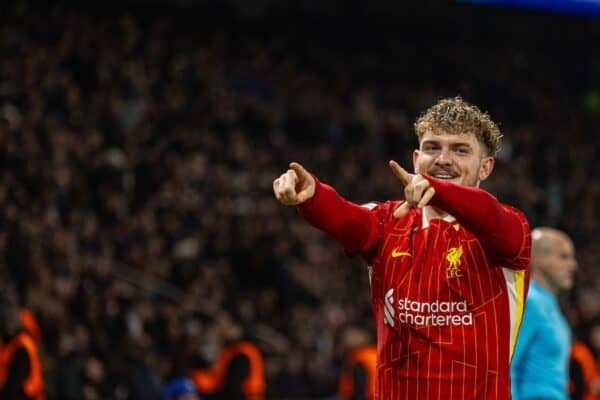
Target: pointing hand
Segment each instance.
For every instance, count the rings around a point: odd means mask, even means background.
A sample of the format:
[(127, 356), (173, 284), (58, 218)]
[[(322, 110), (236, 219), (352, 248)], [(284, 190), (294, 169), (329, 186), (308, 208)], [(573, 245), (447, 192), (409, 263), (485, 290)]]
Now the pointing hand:
[(313, 176), (306, 171), (303, 166), (295, 162), (289, 164), (290, 169), (289, 169), (273, 182), (273, 188), (274, 194), (278, 201), (285, 205), (296, 205), (300, 204), (314, 196), (316, 183)]
[(392, 160), (390, 160), (389, 165), (395, 175), (404, 187), (405, 199), (404, 203), (394, 211), (394, 217), (400, 218), (407, 214), (410, 208), (421, 208), (427, 205), (433, 197), (435, 193), (435, 189), (431, 185), (428, 180), (424, 178), (421, 174), (410, 174), (396, 162)]

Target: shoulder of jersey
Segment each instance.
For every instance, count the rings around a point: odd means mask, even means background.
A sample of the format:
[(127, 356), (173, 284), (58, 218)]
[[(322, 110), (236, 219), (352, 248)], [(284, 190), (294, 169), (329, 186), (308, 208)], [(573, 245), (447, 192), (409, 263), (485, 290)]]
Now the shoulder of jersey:
[(365, 208), (369, 210), (373, 210), (375, 208), (380, 204), (375, 202), (374, 202), (371, 202), (367, 203), (361, 204), (361, 207)]

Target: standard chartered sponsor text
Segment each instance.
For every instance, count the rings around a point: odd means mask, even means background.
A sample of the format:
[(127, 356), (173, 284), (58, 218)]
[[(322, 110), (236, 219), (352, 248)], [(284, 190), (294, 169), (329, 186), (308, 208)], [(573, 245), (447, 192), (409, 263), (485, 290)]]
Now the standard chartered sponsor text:
[(445, 301), (421, 302), (405, 298), (398, 300), (397, 306), (399, 311), (398, 316), (400, 323), (421, 326), (446, 326), (473, 325), (473, 320), (472, 313), (468, 311), (466, 300), (460, 301)]

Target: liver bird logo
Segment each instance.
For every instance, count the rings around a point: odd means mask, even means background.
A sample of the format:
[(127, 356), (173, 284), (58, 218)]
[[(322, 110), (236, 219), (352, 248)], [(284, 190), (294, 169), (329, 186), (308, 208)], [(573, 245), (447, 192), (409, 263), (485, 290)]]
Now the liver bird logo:
[(461, 259), (463, 252), (462, 246), (450, 248), (447, 252), (446, 259), (448, 262), (448, 267), (446, 271), (447, 278), (462, 277), (462, 271), (458, 268), (461, 263)]

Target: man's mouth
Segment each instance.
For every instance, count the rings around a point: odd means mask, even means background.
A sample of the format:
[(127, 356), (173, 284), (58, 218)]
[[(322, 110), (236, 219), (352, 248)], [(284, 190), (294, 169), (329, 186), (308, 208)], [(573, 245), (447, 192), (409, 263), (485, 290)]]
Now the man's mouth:
[(457, 177), (457, 175), (449, 173), (445, 171), (437, 171), (429, 175), (437, 179), (447, 180), (451, 180)]

